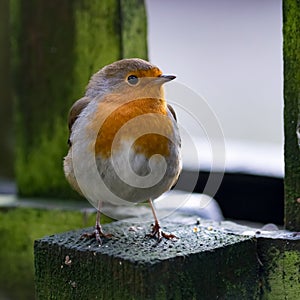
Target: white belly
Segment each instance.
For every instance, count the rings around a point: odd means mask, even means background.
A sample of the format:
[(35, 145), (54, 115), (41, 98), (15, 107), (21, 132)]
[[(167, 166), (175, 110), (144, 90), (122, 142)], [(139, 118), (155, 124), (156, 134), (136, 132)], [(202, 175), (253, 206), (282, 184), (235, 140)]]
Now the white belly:
[(181, 170), (180, 141), (177, 125), (174, 126), (174, 131), (173, 146), (170, 147), (170, 153), (169, 157), (165, 158), (159, 155), (154, 155), (149, 159), (142, 154), (137, 154), (133, 152), (132, 143), (128, 141), (121, 146), (110, 158), (104, 158), (100, 156), (95, 156), (94, 147), (97, 136), (97, 132), (91, 133), (86, 131), (87, 115), (81, 115), (74, 125), (71, 138), (72, 146), (65, 161), (68, 161), (68, 172), (71, 178), (75, 178), (78, 186), (84, 196), (97, 208), (99, 201), (108, 202), (119, 205), (126, 205), (145, 201), (151, 198), (156, 198), (166, 191), (170, 189), (177, 179)]

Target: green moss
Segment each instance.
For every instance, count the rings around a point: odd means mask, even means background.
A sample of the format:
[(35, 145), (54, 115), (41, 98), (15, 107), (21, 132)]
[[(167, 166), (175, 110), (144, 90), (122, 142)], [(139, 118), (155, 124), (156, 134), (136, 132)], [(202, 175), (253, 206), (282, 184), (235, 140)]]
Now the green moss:
[[(88, 1), (84, 0), (67, 1), (53, 0), (28, 1), (12, 0), (13, 37), (12, 35), (14, 69), (16, 94), (16, 126), (17, 135), (16, 152), (17, 156), (16, 165), (17, 182), (20, 195), (28, 197), (33, 196), (58, 197), (74, 198), (75, 196), (64, 177), (62, 169), (62, 160), (67, 151), (67, 117), (69, 109), (74, 102), (83, 96), (85, 88), (91, 75), (103, 66), (123, 57), (124, 53), (142, 57), (146, 57), (146, 21), (143, 1), (136, 1), (137, 6), (131, 6), (124, 16), (128, 16), (133, 21), (134, 27), (126, 27), (123, 38), (122, 18), (120, 8), (120, 1), (116, 0), (103, 1), (93, 0)], [(132, 49), (132, 39), (137, 47), (133, 53)]]
[[(0, 234), (1, 238), (0, 257), (0, 299), (8, 299), (29, 300), (34, 299), (34, 275), (33, 252), (33, 244), (35, 240), (44, 236), (55, 233), (93, 225), (95, 220), (95, 213), (89, 214), (77, 211), (47, 210), (24, 208), (6, 209), (2, 208), (0, 211)], [(104, 217), (103, 223), (107, 220)]]
[(300, 2), (297, 0), (285, 0), (283, 3), (283, 44), (284, 66), (284, 120), (285, 142), (285, 224), (288, 229), (294, 231), (300, 231), (300, 204), (296, 201), (300, 196), (300, 154), (296, 132), (298, 120), (300, 112)]
[(120, 0), (120, 11), (122, 23), (121, 22), (122, 40), (122, 56), (126, 58), (137, 57), (145, 59), (149, 58), (148, 57), (147, 44), (147, 19), (144, 1), (142, 0), (134, 0), (124, 1)]
[[(152, 239), (145, 238), (145, 233), (149, 228), (149, 224), (138, 224), (143, 228), (135, 232), (128, 231), (128, 227), (135, 224), (126, 222), (116, 222), (104, 227), (107, 232), (112, 232), (117, 238), (106, 240), (102, 248), (85, 240), (75, 243), (82, 231), (70, 232), (44, 238), (35, 242), (36, 282), (38, 292), (41, 299), (48, 299), (54, 290), (58, 299), (70, 299), (71, 297), (79, 299), (135, 299), (248, 299), (255, 296), (258, 289), (257, 277), (256, 244), (248, 237), (233, 235), (215, 231), (213, 232), (204, 230), (199, 233), (202, 242), (200, 246), (197, 236), (193, 233), (191, 225), (177, 225), (165, 223), (166, 230), (180, 235), (180, 241), (163, 241), (159, 243)], [(72, 258), (72, 264), (71, 268), (60, 268), (66, 254)], [(242, 281), (233, 274), (235, 269), (241, 269)], [(69, 282), (76, 282), (76, 288), (71, 290)], [(218, 242), (215, 236), (219, 237), (223, 236), (223, 243)]]
[(277, 253), (278, 255), (273, 256), (277, 258), (273, 260), (272, 269), (269, 273), (268, 278), (269, 288), (269, 292), (264, 295), (263, 299), (281, 300), (282, 299), (297, 299), (299, 296), (299, 283), (300, 277), (299, 273), (300, 261), (300, 253), (297, 251), (286, 251), (281, 255), (278, 250)]
[(13, 122), (12, 99), (11, 80), (10, 57), (10, 45), (9, 41), (10, 37), (9, 10), (9, 0), (0, 1), (0, 71), (1, 69), (0, 76), (0, 132), (1, 148), (0, 171), (0, 177), (9, 178), (13, 178)]
[(258, 240), (258, 257), (261, 263), (260, 271), (261, 285), (261, 299), (269, 300), (278, 299), (297, 299), (297, 295), (299, 294), (299, 288), (300, 272), (299, 274), (300, 261), (299, 240), (295, 239), (276, 239), (262, 238)]
[(117, 0), (101, 1), (95, 0), (87, 1), (77, 0), (74, 6), (75, 30), (75, 38), (74, 51), (75, 55), (74, 68), (74, 72), (76, 80), (76, 88), (82, 93), (85, 88), (85, 86), (92, 75), (102, 67), (114, 61), (122, 58), (121, 47), (121, 39), (119, 25), (120, 20)]
[(73, 52), (74, 36), (74, 23), (70, 8), (71, 2), (67, 1), (62, 2), (56, 1), (24, 1), (12, 0), (12, 14), (14, 33), (12, 38), (14, 47), (14, 59), (16, 99), (16, 152), (17, 156), (16, 163), (16, 176), (20, 195), (27, 196), (45, 195), (52, 196), (56, 191), (60, 197), (63, 190), (69, 197), (71, 190), (66, 184), (62, 174), (62, 157), (66, 152), (67, 130), (67, 123), (66, 118), (69, 107), (74, 100), (69, 98), (73, 87), (73, 66), (74, 56)]
[[(67, 129), (64, 125), (64, 120), (57, 118), (53, 125), (53, 133), (51, 134), (46, 131), (44, 135), (35, 138), (39, 146), (34, 148), (26, 155), (24, 149), (20, 147), (17, 150), (17, 170), (19, 191), (21, 195), (39, 196), (45, 194), (49, 197), (66, 197), (79, 198), (76, 193), (72, 191), (64, 176), (63, 169), (63, 158), (67, 151), (66, 138), (67, 134)], [(24, 170), (26, 170), (26, 176), (23, 175)], [(30, 167), (27, 166), (30, 162)]]

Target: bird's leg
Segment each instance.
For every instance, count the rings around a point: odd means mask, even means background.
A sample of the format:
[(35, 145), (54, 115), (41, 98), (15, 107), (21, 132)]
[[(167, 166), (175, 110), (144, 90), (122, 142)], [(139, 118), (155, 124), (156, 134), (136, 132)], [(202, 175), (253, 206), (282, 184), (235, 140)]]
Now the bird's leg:
[(100, 214), (101, 205), (101, 201), (99, 201), (96, 218), (96, 222), (94, 231), (91, 234), (87, 233), (83, 234), (81, 237), (95, 238), (101, 246), (102, 244), (102, 242), (101, 237), (108, 238), (110, 238), (114, 236), (111, 234), (105, 234), (102, 230), (101, 224), (100, 221), (101, 212)]
[(178, 239), (178, 237), (173, 234), (169, 234), (162, 231), (156, 213), (153, 203), (152, 199), (148, 199), (154, 218), (154, 225), (152, 226), (152, 230), (150, 234), (148, 234), (148, 236), (153, 237), (157, 237), (158, 241), (161, 241), (163, 237), (167, 239)]

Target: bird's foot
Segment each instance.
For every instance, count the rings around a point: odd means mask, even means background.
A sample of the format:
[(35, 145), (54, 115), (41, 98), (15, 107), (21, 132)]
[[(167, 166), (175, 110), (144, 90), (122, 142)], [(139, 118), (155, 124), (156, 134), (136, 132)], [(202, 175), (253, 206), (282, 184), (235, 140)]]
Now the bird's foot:
[(81, 238), (95, 238), (97, 242), (101, 245), (102, 245), (102, 239), (100, 238), (112, 238), (113, 236), (113, 234), (107, 233), (109, 234), (105, 234), (102, 230), (102, 228), (98, 223), (95, 227), (94, 231), (91, 233), (86, 233), (82, 234)]
[(178, 237), (176, 235), (168, 233), (166, 233), (163, 231), (162, 230), (159, 223), (158, 222), (154, 222), (156, 223), (152, 225), (152, 229), (151, 233), (150, 233), (146, 235), (153, 238), (157, 238), (158, 242), (159, 242), (163, 239), (161, 238), (165, 238), (169, 240), (172, 239), (178, 239)]

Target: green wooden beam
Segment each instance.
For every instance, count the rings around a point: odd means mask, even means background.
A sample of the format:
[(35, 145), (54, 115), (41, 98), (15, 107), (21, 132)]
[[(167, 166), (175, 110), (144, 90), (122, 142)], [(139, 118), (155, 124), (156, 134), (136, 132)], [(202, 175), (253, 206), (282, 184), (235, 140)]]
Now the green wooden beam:
[(0, 74), (0, 139), (1, 143), (0, 152), (0, 178), (12, 179), (14, 174), (13, 167), (13, 103), (11, 87), (10, 53), (10, 30), (9, 7), (9, 0), (1, 0), (0, 3)]
[(283, 45), (284, 67), (284, 114), (285, 150), (285, 178), (284, 182), (285, 186), (285, 225), (288, 230), (300, 231), (300, 153), (299, 140), (300, 106), (300, 0), (285, 0), (283, 3)]
[(85, 88), (91, 75), (105, 65), (126, 56), (138, 56), (147, 59), (146, 22), (146, 15), (143, 1), (132, 1), (110, 0), (106, 1), (90, 0), (76, 0), (72, 1), (48, 0), (31, 1), (12, 0), (13, 38), (14, 67), (16, 80), (15, 85), (17, 97), (16, 114), (17, 128), (16, 159), (16, 173), (19, 192), (20, 196), (69, 197), (76, 197), (66, 181), (62, 169), (62, 160), (67, 151), (67, 113), (73, 102), (83, 96)]
[(291, 233), (290, 237), (280, 238), (276, 238), (276, 231), (272, 237), (272, 234), (269, 238), (263, 237), (258, 239), (258, 258), (261, 264), (260, 269), (260, 280), (261, 296), (259, 299), (265, 300), (298, 299), (299, 295), (299, 285), (300, 275), (299, 271), (300, 257), (300, 240), (296, 233)]
[(147, 33), (147, 24), (146, 11), (145, 4), (143, 0), (120, 0), (120, 9), (121, 31), (122, 45), (122, 57), (127, 58), (138, 57), (147, 60), (148, 56)]
[(95, 214), (88, 210), (70, 209), (61, 209), (61, 206), (57, 205), (57, 209), (38, 208), (34, 207), (32, 203), (25, 207), (21, 207), (20, 203), (15, 206), (2, 206), (4, 199), (0, 195), (0, 230), (1, 236), (0, 259), (0, 299), (19, 299), (28, 300), (35, 299), (33, 244), (35, 240), (48, 234), (52, 234), (85, 226), (92, 226), (95, 221)]

